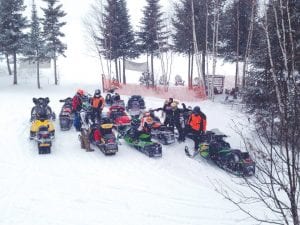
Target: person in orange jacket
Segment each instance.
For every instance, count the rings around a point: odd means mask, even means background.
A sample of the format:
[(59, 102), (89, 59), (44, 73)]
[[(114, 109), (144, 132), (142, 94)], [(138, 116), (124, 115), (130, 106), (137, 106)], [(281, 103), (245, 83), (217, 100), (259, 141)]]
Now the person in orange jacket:
[(98, 90), (95, 90), (94, 95), (91, 99), (92, 112), (92, 116), (91, 118), (92, 122), (95, 122), (95, 119), (97, 119), (99, 123), (100, 120), (103, 108), (104, 108), (105, 102), (104, 98), (101, 96), (101, 92), (100, 89), (96, 89)]
[(194, 141), (194, 150), (197, 150), (201, 141), (202, 141), (202, 136), (206, 131), (206, 115), (202, 112), (201, 111), (199, 106), (197, 106), (193, 108), (192, 112), (187, 121), (187, 125), (186, 128), (185, 133), (190, 133), (192, 134), (192, 138)]

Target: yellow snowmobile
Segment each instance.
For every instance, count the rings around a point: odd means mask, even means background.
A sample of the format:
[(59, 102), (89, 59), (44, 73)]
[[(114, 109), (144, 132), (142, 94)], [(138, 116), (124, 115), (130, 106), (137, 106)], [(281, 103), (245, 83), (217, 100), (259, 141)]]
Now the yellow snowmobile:
[(41, 100), (44, 98), (39, 98), (38, 105), (37, 103), (35, 97), (33, 102), (37, 105), (33, 108), (31, 118), (33, 118), (32, 123), (30, 130), (30, 139), (32, 140), (36, 140), (38, 146), (39, 154), (47, 154), (51, 152), (52, 140), (54, 139), (55, 131), (54, 125), (52, 120), (51, 119), (53, 115), (51, 111), (51, 116), (49, 113), (49, 109), (50, 107), (48, 106), (49, 100), (48, 98), (43, 99), (46, 101)]

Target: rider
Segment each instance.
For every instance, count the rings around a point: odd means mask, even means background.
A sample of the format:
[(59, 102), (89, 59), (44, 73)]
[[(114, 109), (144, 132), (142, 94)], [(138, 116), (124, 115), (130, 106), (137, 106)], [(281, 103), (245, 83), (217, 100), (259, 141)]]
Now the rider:
[(81, 130), (80, 115), (79, 114), (82, 107), (82, 96), (84, 95), (84, 91), (82, 89), (78, 89), (75, 95), (72, 99), (72, 110), (74, 113), (74, 126), (77, 132)]
[(206, 129), (206, 115), (202, 112), (201, 111), (199, 106), (195, 106), (192, 111), (192, 112), (187, 121), (186, 131), (184, 132), (193, 134), (192, 138), (194, 141), (194, 150), (196, 151), (198, 149), (199, 145), (202, 140), (202, 135), (205, 133)]
[(94, 123), (96, 118), (99, 122), (100, 120), (102, 111), (104, 107), (105, 101), (103, 97), (102, 98), (100, 89), (96, 89), (94, 93), (94, 95), (91, 99), (92, 113), (92, 118), (91, 118)]

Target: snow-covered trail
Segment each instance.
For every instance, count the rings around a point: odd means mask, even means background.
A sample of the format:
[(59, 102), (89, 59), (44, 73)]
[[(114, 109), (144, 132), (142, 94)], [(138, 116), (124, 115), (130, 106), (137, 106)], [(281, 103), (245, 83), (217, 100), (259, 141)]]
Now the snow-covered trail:
[[(185, 224), (213, 224), (228, 225), (240, 223), (240, 219), (245, 217), (234, 208), (231, 204), (216, 193), (211, 181), (219, 180), (231, 186), (235, 186), (230, 175), (204, 160), (196, 161), (186, 157), (183, 150), (185, 145), (192, 146), (192, 141), (188, 140), (183, 144), (175, 144), (168, 146), (163, 146), (163, 157), (159, 159), (151, 159), (123, 143), (119, 147), (119, 152), (114, 156), (106, 157), (98, 150), (88, 153), (81, 149), (75, 129), (65, 132), (59, 130), (58, 120), (55, 122), (56, 128), (56, 137), (52, 153), (48, 155), (38, 155), (35, 143), (28, 140), (30, 124), (29, 119), (32, 102), (32, 97), (47, 96), (51, 99), (50, 105), (57, 114), (61, 106), (58, 100), (72, 95), (76, 89), (77, 84), (68, 86), (49, 86), (41, 90), (33, 89), (29, 86), (10, 86), (1, 88), (0, 93), (1, 130), (0, 151), (0, 224), (62, 224), (80, 225), (85, 224), (121, 224), (125, 225), (150, 224), (180, 225)], [(217, 126), (222, 130), (230, 131), (229, 125), (234, 116), (233, 110), (218, 103), (205, 102), (200, 104), (203, 111), (207, 113), (209, 128)], [(151, 98), (146, 98), (147, 107), (157, 107), (162, 104), (163, 100)], [(97, 85), (85, 85), (85, 89), (91, 92)], [(232, 129), (230, 133), (232, 140), (236, 139)], [(251, 224), (251, 221), (243, 221), (243, 224)], [(222, 118), (219, 117), (222, 110)]]

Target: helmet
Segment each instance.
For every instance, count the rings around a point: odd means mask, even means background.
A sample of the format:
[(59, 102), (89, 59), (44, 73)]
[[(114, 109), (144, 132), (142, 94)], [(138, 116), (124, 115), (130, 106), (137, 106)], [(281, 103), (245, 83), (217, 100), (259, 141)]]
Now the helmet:
[(94, 97), (100, 97), (101, 93), (100, 89), (96, 89), (94, 93)]
[(198, 114), (200, 113), (200, 107), (199, 106), (195, 106), (193, 109), (193, 113)]
[(171, 103), (171, 108), (174, 109), (178, 108), (177, 107), (177, 104), (174, 102)]
[(77, 92), (78, 95), (82, 96), (84, 93), (85, 92), (81, 89), (78, 89)]
[(44, 108), (39, 108), (37, 111), (37, 116), (38, 120), (47, 120), (48, 118), (47, 110)]
[(172, 103), (173, 102), (173, 98), (170, 97), (169, 99), (169, 103)]
[(140, 119), (136, 118), (133, 118), (131, 122), (131, 125), (135, 127), (138, 127), (140, 124)]
[(115, 95), (114, 99), (118, 101), (120, 100), (120, 95), (117, 93), (115, 93)]
[(147, 117), (151, 116), (150, 112), (146, 112), (145, 111), (144, 116)]

